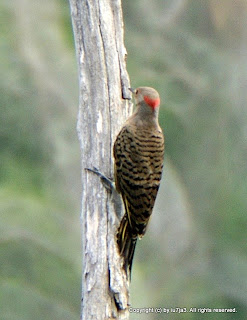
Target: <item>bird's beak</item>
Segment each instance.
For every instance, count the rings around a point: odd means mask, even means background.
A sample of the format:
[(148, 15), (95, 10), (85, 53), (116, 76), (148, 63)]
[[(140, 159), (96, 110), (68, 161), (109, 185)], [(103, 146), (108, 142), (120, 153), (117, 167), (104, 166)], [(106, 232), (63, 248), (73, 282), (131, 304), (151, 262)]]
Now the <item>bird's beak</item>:
[(133, 93), (137, 92), (136, 91), (136, 90), (132, 88), (127, 88)]

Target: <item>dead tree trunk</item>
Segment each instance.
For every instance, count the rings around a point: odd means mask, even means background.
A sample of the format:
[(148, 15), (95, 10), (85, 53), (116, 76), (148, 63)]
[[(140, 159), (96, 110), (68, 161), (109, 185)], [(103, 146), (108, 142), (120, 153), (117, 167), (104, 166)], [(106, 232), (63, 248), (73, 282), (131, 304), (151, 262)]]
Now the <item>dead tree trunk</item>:
[(81, 214), (83, 237), (82, 311), (82, 319), (128, 319), (128, 282), (124, 271), (115, 240), (116, 230), (119, 224), (110, 194), (102, 185), (97, 176), (83, 169), (96, 167), (109, 176), (113, 176), (113, 162), (112, 147), (116, 135), (131, 110), (130, 95), (128, 91), (129, 81), (125, 64), (126, 50), (123, 43), (123, 24), (121, 4), (121, 0), (70, 0), (71, 11), (78, 64), (79, 68), (79, 86), (80, 90), (79, 105), (78, 127), (81, 149), (82, 177), (82, 210)]

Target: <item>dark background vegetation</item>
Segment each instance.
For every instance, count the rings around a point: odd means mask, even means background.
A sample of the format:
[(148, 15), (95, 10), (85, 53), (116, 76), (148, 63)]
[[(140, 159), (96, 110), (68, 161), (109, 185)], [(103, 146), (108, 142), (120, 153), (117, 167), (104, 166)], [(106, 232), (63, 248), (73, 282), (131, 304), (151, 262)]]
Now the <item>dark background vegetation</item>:
[[(125, 24), (125, 42), (128, 52), (127, 64), (132, 86), (149, 85), (160, 91), (162, 102), (160, 121), (166, 136), (166, 151), (164, 175), (157, 203), (147, 234), (138, 244), (134, 263), (131, 287), (131, 303), (134, 308), (152, 307), (181, 308), (236, 308), (237, 313), (211, 314), (210, 319), (244, 319), (247, 315), (247, 250), (246, 246), (247, 204), (247, 6), (246, 0), (124, 0), (123, 4)], [(13, 1), (3, 0), (0, 5), (1, 36), (0, 129), (1, 156), (0, 163), (0, 320), (79, 319), (81, 282), (80, 192), (80, 165), (76, 126), (78, 91), (76, 63), (68, 2), (64, 0), (19, 0)], [(150, 314), (131, 314), (131, 319), (197, 319), (203, 316), (197, 313)]]

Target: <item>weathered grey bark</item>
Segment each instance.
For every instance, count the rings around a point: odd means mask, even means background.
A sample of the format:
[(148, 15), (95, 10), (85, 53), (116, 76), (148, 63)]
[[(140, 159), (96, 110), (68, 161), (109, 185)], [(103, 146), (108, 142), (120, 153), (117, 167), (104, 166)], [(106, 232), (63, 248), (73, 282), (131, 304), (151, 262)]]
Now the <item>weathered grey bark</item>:
[(81, 216), (83, 233), (82, 315), (82, 319), (128, 319), (128, 301), (129, 297), (128, 284), (116, 244), (115, 235), (119, 223), (110, 194), (101, 184), (98, 176), (84, 170), (84, 168), (96, 167), (109, 176), (113, 176), (113, 162), (112, 147), (116, 135), (126, 118), (131, 112), (130, 94), (128, 91), (129, 81), (125, 63), (126, 51), (123, 42), (123, 24), (121, 4), (121, 0), (70, 0), (71, 11), (77, 56), (79, 68), (79, 82), (80, 92), (78, 124), (78, 130), (81, 146), (82, 178), (82, 212)]

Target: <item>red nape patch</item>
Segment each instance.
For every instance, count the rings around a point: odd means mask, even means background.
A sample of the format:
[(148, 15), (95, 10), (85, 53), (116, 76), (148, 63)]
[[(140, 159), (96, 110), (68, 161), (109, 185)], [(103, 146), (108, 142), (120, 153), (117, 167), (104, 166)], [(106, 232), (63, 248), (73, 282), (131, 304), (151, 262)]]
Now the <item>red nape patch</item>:
[(160, 102), (160, 98), (152, 99), (150, 97), (146, 96), (144, 96), (144, 99), (147, 104), (154, 109), (159, 106)]

